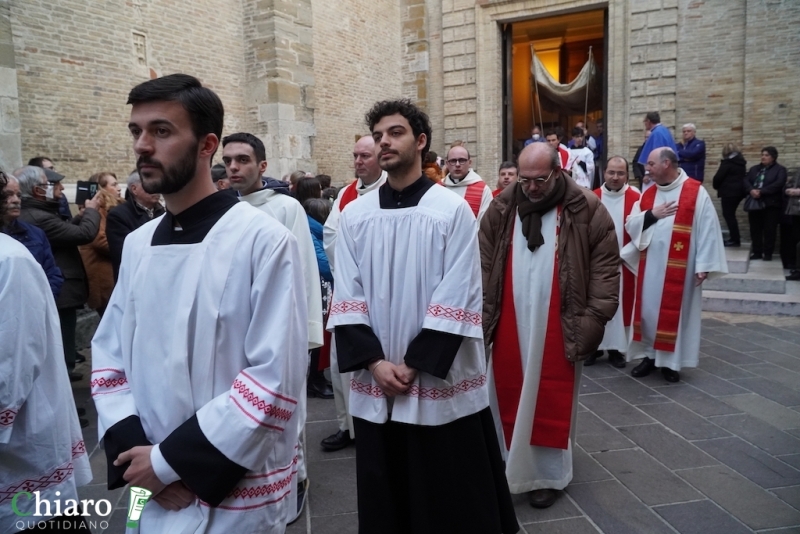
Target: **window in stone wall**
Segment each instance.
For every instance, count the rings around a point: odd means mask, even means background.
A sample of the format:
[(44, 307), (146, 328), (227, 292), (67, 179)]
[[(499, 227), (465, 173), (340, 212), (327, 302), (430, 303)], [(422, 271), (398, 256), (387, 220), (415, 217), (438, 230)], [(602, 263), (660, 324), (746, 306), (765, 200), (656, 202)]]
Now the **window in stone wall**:
[(136, 65), (140, 67), (147, 67), (146, 41), (146, 37), (143, 33), (135, 32), (132, 32), (133, 42), (133, 49), (136, 60)]

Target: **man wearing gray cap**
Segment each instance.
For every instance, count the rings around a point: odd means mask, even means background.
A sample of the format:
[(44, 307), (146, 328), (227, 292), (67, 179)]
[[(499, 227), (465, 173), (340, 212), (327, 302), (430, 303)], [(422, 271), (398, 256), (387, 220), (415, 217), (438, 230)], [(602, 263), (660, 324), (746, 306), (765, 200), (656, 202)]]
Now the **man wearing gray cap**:
[(84, 213), (68, 221), (63, 220), (59, 214), (59, 201), (63, 194), (63, 176), (51, 170), (33, 166), (26, 166), (16, 170), (13, 174), (19, 184), (22, 201), (21, 221), (34, 225), (44, 231), (50, 243), (56, 264), (60, 269), (64, 278), (62, 289), (56, 302), (59, 315), (65, 359), (71, 381), (81, 380), (82, 375), (74, 371), (76, 355), (75, 340), (77, 321), (77, 309), (84, 305), (88, 297), (88, 288), (86, 274), (77, 246), (91, 243), (98, 233), (100, 222), (100, 215), (97, 209), (98, 201), (93, 198), (86, 201)]

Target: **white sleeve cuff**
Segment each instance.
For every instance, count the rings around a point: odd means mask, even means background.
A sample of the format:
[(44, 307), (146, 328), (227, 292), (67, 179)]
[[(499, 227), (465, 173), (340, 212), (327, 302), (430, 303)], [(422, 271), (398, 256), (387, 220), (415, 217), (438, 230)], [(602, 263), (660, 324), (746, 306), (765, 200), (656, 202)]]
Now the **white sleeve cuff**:
[(172, 468), (165, 459), (161, 453), (159, 445), (156, 445), (151, 449), (150, 458), (153, 469), (158, 479), (163, 483), (167, 485), (177, 481), (181, 478)]

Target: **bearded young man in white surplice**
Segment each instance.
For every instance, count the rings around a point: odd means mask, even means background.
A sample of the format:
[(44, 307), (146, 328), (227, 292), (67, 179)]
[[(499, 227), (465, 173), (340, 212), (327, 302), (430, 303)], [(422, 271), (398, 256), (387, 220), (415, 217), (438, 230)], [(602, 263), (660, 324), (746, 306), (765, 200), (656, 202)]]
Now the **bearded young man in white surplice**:
[(638, 272), (640, 265), (640, 253), (646, 250), (646, 267), (642, 280), (637, 280), (636, 309), (641, 309), (641, 339), (637, 340), (635, 332), (628, 348), (627, 360), (645, 358), (632, 372), (635, 377), (645, 376), (658, 366), (668, 381), (678, 382), (680, 368), (698, 366), (702, 312), (702, 282), (708, 278), (720, 276), (728, 272), (726, 256), (717, 214), (709, 196), (701, 186), (697, 191), (692, 220), (682, 225), (690, 227), (691, 238), (685, 265), (685, 276), (682, 292), (670, 298), (680, 302), (680, 314), (675, 337), (670, 340), (675, 345), (673, 350), (658, 349), (660, 321), (668, 264), (676, 264), (670, 257), (671, 251), (684, 251), (683, 242), (673, 242), (676, 217), (681, 206), (679, 200), (689, 178), (679, 166), (675, 152), (668, 148), (659, 148), (651, 152), (647, 160), (647, 168), (656, 183), (652, 209), (642, 210), (641, 205), (653, 190), (643, 194), (640, 202), (635, 204), (626, 224), (626, 228), (632, 240), (623, 250), (622, 256), (627, 266)]
[(499, 440), (506, 457), (506, 474), (512, 493), (529, 492), (529, 504), (540, 509), (552, 505), (573, 477), (572, 454), (582, 362), (594, 353), (602, 338), (604, 325), (616, 312), (619, 287), (619, 254), (613, 222), (597, 197), (590, 191), (577, 185), (559, 166), (559, 154), (549, 145), (534, 143), (525, 148), (519, 158), (519, 181), (496, 197), (481, 223), (480, 243), (484, 288), (484, 340), (492, 345), (490, 381)]

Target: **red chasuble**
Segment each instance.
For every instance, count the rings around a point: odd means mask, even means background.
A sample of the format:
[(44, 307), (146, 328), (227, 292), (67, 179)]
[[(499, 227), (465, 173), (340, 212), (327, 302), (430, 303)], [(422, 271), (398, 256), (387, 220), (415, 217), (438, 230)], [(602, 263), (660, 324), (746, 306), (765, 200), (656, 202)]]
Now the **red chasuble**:
[[(633, 306), (636, 287), (635, 286), (635, 276), (629, 269), (623, 266), (622, 271), (622, 294), (621, 298), (623, 307), (623, 323), (626, 327), (631, 325), (633, 314)], [(633, 205), (639, 200), (641, 195), (632, 188), (628, 187), (625, 193), (624, 202), (623, 225), (623, 247), (629, 243), (631, 239), (624, 226), (632, 210)], [(597, 196), (602, 199), (602, 187), (594, 190), (594, 192)]]
[[(678, 202), (678, 208), (673, 225), (668, 258), (654, 345), (655, 350), (674, 352), (677, 338), (689, 252), (691, 243), (691, 233), (697, 197), (701, 185), (697, 180), (689, 179), (683, 182)], [(646, 268), (647, 250), (643, 250), (640, 255), (633, 326), (633, 341), (642, 342), (641, 321), (642, 291)], [(641, 196), (640, 207), (642, 212), (651, 210), (654, 204), (657, 187), (651, 187)]]
[(358, 198), (357, 185), (357, 180), (345, 188), (341, 193), (341, 198), (339, 208), (340, 212), (343, 211), (347, 204), (354, 200)]
[[(556, 246), (551, 295), (549, 304), (540, 380), (530, 441), (530, 445), (563, 449), (568, 449), (574, 397), (575, 373), (574, 364), (566, 359), (560, 311), (559, 260)], [(506, 264), (500, 316), (494, 339), (492, 358), (499, 409), (507, 450), (510, 447), (523, 385), (524, 373), (515, 310), (513, 286), (513, 251), (510, 243)]]
[(467, 186), (464, 199), (465, 198), (473, 212), (474, 216), (477, 218), (479, 213), (482, 199), (483, 190), (487, 185), (483, 182), (478, 182)]

